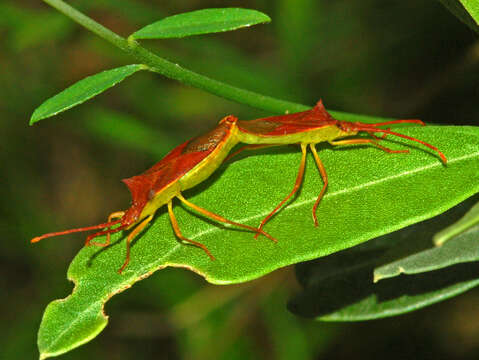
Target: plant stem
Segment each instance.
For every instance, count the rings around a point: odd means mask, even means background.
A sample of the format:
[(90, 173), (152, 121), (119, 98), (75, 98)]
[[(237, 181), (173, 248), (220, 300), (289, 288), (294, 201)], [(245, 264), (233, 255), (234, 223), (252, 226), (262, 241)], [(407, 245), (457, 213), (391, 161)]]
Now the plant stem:
[[(61, 0), (42, 0), (84, 27), (126, 52), (147, 66), (148, 70), (155, 72), (188, 85), (199, 88), (216, 95), (236, 102), (244, 104), (273, 113), (290, 113), (307, 110), (311, 107), (305, 105), (282, 100), (271, 97), (251, 91), (232, 86), (228, 84), (218, 81), (184, 68), (179, 65), (162, 58), (141, 46), (138, 42), (131, 38), (126, 39), (111, 31)], [(372, 123), (380, 121), (386, 121), (391, 119), (352, 114), (336, 111), (329, 111), (333, 116), (339, 119)]]
[(310, 108), (309, 106), (281, 100), (243, 89), (235, 87), (199, 74), (184, 68), (179, 65), (166, 60), (144, 48), (139, 43), (132, 39), (127, 40), (101, 25), (61, 0), (42, 0), (72, 19), (79, 24), (128, 53), (147, 66), (149, 70), (179, 81), (188, 85), (199, 88), (224, 98), (248, 105), (271, 112), (280, 113), (304, 111)]

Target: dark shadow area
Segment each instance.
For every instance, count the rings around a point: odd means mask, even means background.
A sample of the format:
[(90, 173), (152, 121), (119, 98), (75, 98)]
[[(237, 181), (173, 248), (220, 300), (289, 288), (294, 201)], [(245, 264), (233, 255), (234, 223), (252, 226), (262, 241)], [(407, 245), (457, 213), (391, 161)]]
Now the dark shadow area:
[[(389, 279), (382, 280), (377, 283), (373, 283), (372, 274), (375, 266), (366, 266), (316, 284), (308, 288), (288, 302), (288, 309), (298, 315), (306, 317), (319, 317), (328, 315), (371, 296), (375, 296), (375, 301), (379, 306), (388, 301), (397, 299), (406, 302), (405, 297), (412, 297), (435, 292), (456, 285), (479, 279), (479, 266), (475, 263), (469, 263), (455, 265), (447, 268), (430, 272), (414, 275), (401, 276)], [(431, 303), (441, 300), (439, 298)], [(395, 315), (392, 312), (389, 316)], [(448, 298), (444, 295), (443, 299)]]
[(413, 275), (403, 275), (373, 283), (373, 270), (378, 267), (433, 247), (432, 236), (436, 233), (459, 219), (479, 200), (479, 196), (474, 196), (457, 206), (438, 216), (393, 233), (382, 236), (350, 249), (339, 252), (320, 259), (296, 265), (296, 277), (305, 290), (289, 301), (288, 307), (293, 313), (308, 317), (320, 317), (334, 312), (374, 295), (378, 304), (405, 296), (414, 296), (429, 293), (479, 278), (479, 267), (476, 262), (455, 265), (434, 271)]

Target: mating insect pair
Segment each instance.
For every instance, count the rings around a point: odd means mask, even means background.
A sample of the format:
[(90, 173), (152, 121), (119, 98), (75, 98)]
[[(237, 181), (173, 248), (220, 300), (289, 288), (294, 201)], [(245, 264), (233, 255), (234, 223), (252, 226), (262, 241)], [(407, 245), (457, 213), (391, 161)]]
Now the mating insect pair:
[[(425, 124), (419, 120), (397, 120), (371, 124), (336, 120), (326, 110), (320, 100), (315, 107), (309, 110), (297, 113), (245, 121), (241, 121), (231, 115), (223, 118), (215, 129), (206, 134), (187, 141), (174, 149), (160, 161), (142, 174), (123, 180), (129, 189), (132, 197), (132, 205), (128, 210), (111, 213), (107, 222), (98, 225), (45, 234), (30, 240), (36, 242), (48, 237), (92, 230), (100, 230), (87, 237), (85, 245), (109, 246), (110, 242), (110, 235), (119, 231), (132, 229), (126, 240), (126, 259), (119, 270), (120, 274), (130, 262), (130, 243), (150, 222), (158, 208), (167, 205), (172, 228), (179, 239), (202, 249), (214, 261), (213, 256), (206, 246), (183, 236), (173, 211), (172, 200), (177, 198), (188, 207), (216, 221), (233, 225), (255, 232), (255, 237), (263, 235), (274, 241), (277, 240), (263, 230), (265, 224), (297, 191), (302, 183), (308, 146), (312, 153), (323, 181), (323, 186), (312, 209), (314, 224), (318, 225), (316, 210), (328, 186), (328, 176), (315, 147), (316, 143), (327, 142), (332, 145), (372, 145), (389, 153), (405, 153), (409, 150), (392, 150), (378, 143), (388, 135), (392, 135), (417, 142), (437, 152), (444, 164), (447, 160), (443, 153), (434, 146), (412, 137), (378, 127), (401, 123)], [(263, 220), (258, 228), (232, 221), (192, 203), (182, 196), (182, 191), (192, 188), (207, 178), (227, 159), (246, 149), (253, 149), (299, 143), (302, 153), (298, 174), (293, 189)], [(360, 132), (368, 133), (372, 138), (347, 138), (356, 135)], [(228, 157), (229, 152), (239, 143), (247, 144)], [(91, 241), (100, 235), (106, 235), (106, 241), (101, 243)], [(378, 138), (375, 133), (383, 133)]]

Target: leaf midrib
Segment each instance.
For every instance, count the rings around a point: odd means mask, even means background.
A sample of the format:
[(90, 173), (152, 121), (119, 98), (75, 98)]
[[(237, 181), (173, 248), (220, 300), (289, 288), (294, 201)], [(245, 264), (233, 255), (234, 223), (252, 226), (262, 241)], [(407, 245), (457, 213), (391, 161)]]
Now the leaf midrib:
[[(322, 199), (332, 198), (344, 194), (353, 193), (353, 192), (392, 180), (408, 176), (439, 166), (443, 166), (443, 163), (437, 162), (421, 167), (385, 177), (367, 182), (363, 184), (340, 190), (337, 190), (333, 192), (327, 192)], [(291, 204), (289, 204), (283, 209), (286, 211), (309, 204), (316, 202), (317, 196), (300, 201), (297, 201)], [(262, 219), (271, 212), (269, 209), (251, 216), (238, 219), (232, 219), (232, 221), (243, 223), (260, 218)], [(215, 231), (222, 231), (217, 227), (208, 227), (208, 228), (190, 236), (191, 239), (195, 239)], [(475, 156), (479, 157), (479, 151), (474, 153), (465, 155), (448, 161), (449, 164), (475, 157)], [(227, 224), (223, 225), (228, 228), (234, 227), (234, 226)]]
[[(50, 348), (54, 347), (57, 344), (64, 334), (68, 332), (82, 317), (82, 315), (87, 313), (93, 308), (98, 305), (101, 305), (103, 315), (104, 313), (104, 306), (111, 297), (112, 296), (108, 296), (90, 304), (86, 309), (77, 313), (77, 316), (74, 321), (70, 322), (68, 326), (64, 328), (64, 329), (50, 345)], [(140, 268), (139, 271), (135, 271), (135, 273), (146, 274), (151, 275), (156, 270), (150, 271), (147, 270), (152, 267), (152, 264), (159, 262), (166, 261), (164, 260), (182, 246), (181, 244), (177, 244), (162, 257), (154, 262), (148, 264)], [(116, 286), (114, 287), (117, 288), (124, 289), (119, 292), (124, 291), (130, 286), (139, 281), (145, 278), (145, 276), (138, 277), (137, 274), (132, 274), (132, 276), (127, 278)], [(76, 285), (71, 295), (61, 301), (64, 301), (72, 297), (77, 290), (78, 279), (73, 278), (69, 279)], [(118, 294), (118, 292), (113, 292), (114, 295)], [(43, 353), (46, 354), (56, 354), (54, 353)], [(128, 270), (124, 272), (127, 273)]]
[[(52, 348), (61, 340), (63, 335), (69, 331), (82, 317), (83, 316), (78, 316), (78, 314), (82, 315), (87, 313), (93, 308), (98, 305), (102, 305), (102, 310), (108, 298), (104, 302), (102, 298), (99, 300), (94, 302), (89, 305), (86, 309), (82, 311), (77, 313), (77, 316), (74, 321), (70, 322), (68, 326), (63, 329), (61, 333), (57, 336), (53, 342), (51, 342), (49, 347)], [(54, 352), (43, 352), (42, 355), (54, 355), (63, 353), (63, 351), (58, 351)], [(71, 297), (72, 297), (75, 292), (75, 289), (72, 294), (66, 298), (58, 301), (64, 301)], [(85, 342), (89, 340), (88, 338)]]
[[(330, 198), (344, 194), (352, 193), (368, 187), (383, 183), (400, 178), (413, 175), (416, 173), (428, 170), (439, 166), (443, 166), (442, 163), (437, 162), (410, 170), (371, 181), (352, 187), (345, 189), (339, 190), (325, 194), (324, 198)], [(125, 285), (131, 285), (144, 278), (142, 275), (139, 279), (138, 274), (153, 274), (155, 268), (171, 265), (166, 262), (167, 258), (182, 248), (182, 244), (178, 243), (169, 250), (165, 255), (160, 258), (148, 263), (137, 270), (129, 278), (115, 286), (115, 288), (126, 288)], [(207, 234), (213, 233), (219, 231), (223, 231), (219, 228), (214, 226), (210, 226), (204, 230), (191, 235), (191, 239), (195, 239), (200, 238)], [(291, 204), (283, 211), (290, 211), (298, 207), (313, 203), (317, 197), (311, 197), (311, 198)], [(267, 210), (249, 217), (243, 218), (236, 220), (232, 220), (243, 223), (266, 216), (270, 212)], [(479, 156), (479, 152), (469, 154), (450, 160), (449, 164), (472, 158)], [(78, 314), (85, 314), (93, 307), (102, 303), (102, 310), (109, 297), (95, 302)], [(80, 318), (79, 316), (65, 328), (62, 332), (52, 344), (53, 345), (57, 343), (64, 333), (71, 329)], [(233, 227), (230, 225), (226, 224), (225, 227)], [(76, 284), (78, 280), (72, 279)]]
[[(325, 194), (324, 198), (329, 198), (353, 192), (372, 186), (399, 178), (413, 175), (413, 174), (443, 165), (440, 161), (411, 170), (406, 171), (362, 184), (349, 188)], [(165, 259), (169, 256), (173, 254), (183, 246), (179, 243), (174, 246), (166, 255), (140, 268), (141, 269), (138, 273), (142, 274), (149, 269), (158, 267), (171, 266), (173, 264), (164, 263)], [(190, 239), (196, 239), (208, 234), (223, 230), (216, 226), (209, 226), (204, 230), (196, 233), (190, 236)], [(316, 197), (305, 200), (296, 202), (287, 206), (283, 211), (290, 211), (298, 207), (310, 204), (316, 201)], [(243, 223), (256, 219), (261, 218), (269, 214), (270, 210), (264, 210), (266, 211), (248, 217), (237, 219), (232, 219), (232, 221)], [(447, 164), (450, 164), (475, 157), (479, 157), (479, 151), (474, 153), (461, 156), (450, 160)], [(210, 279), (207, 274), (200, 274), (205, 277), (205, 279), (209, 281)], [(227, 229), (235, 226), (224, 224)], [(156, 270), (149, 270), (150, 274)], [(364, 234), (369, 237), (369, 232)], [(214, 283), (219, 283), (216, 279)]]

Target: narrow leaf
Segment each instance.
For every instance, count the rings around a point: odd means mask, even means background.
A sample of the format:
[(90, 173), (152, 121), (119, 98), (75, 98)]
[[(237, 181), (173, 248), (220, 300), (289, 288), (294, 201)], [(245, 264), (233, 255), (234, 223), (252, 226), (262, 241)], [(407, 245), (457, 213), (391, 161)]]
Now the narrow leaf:
[(410, 312), (455, 296), (479, 285), (479, 267), (473, 263), (464, 263), (440, 270), (402, 277), (397, 277), (376, 283), (372, 281), (372, 266), (359, 268), (340, 277), (317, 283), (307, 288), (288, 303), (288, 309), (298, 315), (328, 321), (361, 321), (388, 317)]
[[(252, 280), (283, 266), (324, 256), (434, 216), (450, 208), (479, 191), (479, 127), (447, 127), (429, 126), (401, 129), (402, 133), (432, 143), (443, 151), (449, 159), (445, 167), (435, 154), (424, 148), (401, 140), (384, 140), (383, 144), (396, 148), (410, 148), (411, 154), (388, 154), (375, 148), (367, 147), (336, 149), (324, 144), (319, 145), (321, 157), (329, 176), (330, 186), (318, 209), (319, 228), (314, 227), (311, 217), (311, 210), (322, 184), (313, 160), (309, 157), (304, 181), (300, 195), (269, 222), (265, 229), (279, 240), (276, 244), (263, 237), (255, 240), (250, 232), (213, 224), (179, 206), (174, 207), (183, 235), (207, 245), (217, 260), (212, 262), (201, 249), (179, 243), (174, 235), (165, 209), (159, 210), (152, 225), (134, 242), (131, 253), (131, 262), (121, 276), (116, 271), (123, 263), (125, 254), (124, 233), (113, 236), (113, 246), (105, 248), (90, 247), (82, 249), (70, 266), (68, 276), (76, 285), (72, 295), (63, 300), (57, 300), (48, 306), (39, 331), (39, 346), (41, 354), (58, 354), (69, 350), (93, 338), (108, 322), (101, 311), (106, 301), (111, 297), (166, 266), (183, 267), (198, 273), (211, 283), (228, 284)], [(227, 164), (204, 182), (184, 195), (193, 202), (234, 221), (256, 226), (290, 190), (295, 178), (300, 155), (296, 146), (252, 152)]]
[(434, 236), (433, 240), (436, 246), (440, 246), (450, 239), (472, 227), (479, 223), (479, 203), (477, 203), (461, 219), (452, 225), (444, 229), (438, 233)]
[(236, 8), (219, 8), (217, 9), (204, 9), (176, 15), (165, 18), (147, 26), (135, 32), (131, 37), (135, 39), (150, 39), (173, 38), (178, 38), (195, 35), (230, 31), (262, 23), (266, 23), (272, 20), (265, 14), (255, 10)]
[(117, 84), (127, 77), (137, 72), (137, 71), (146, 69), (145, 65), (135, 64), (121, 67), (105, 71), (81, 80), (66, 89), (60, 93), (47, 100), (35, 110), (30, 120), (31, 125), (41, 120), (55, 115), (82, 103), (110, 88)]
[(429, 249), (374, 269), (374, 282), (384, 279), (397, 276), (401, 274), (416, 274), (439, 269), (447, 267), (455, 264), (467, 262), (479, 261), (479, 227), (456, 236), (443, 246)]
[[(396, 315), (419, 309), (459, 294), (478, 284), (474, 277), (463, 276), (462, 271), (468, 273), (471, 269), (467, 266), (456, 266), (444, 269), (446, 266), (462, 263), (461, 259), (457, 259), (457, 253), (464, 255), (463, 261), (467, 262), (467, 250), (470, 258), (478, 256), (473, 247), (479, 248), (479, 240), (476, 231), (475, 238), (463, 239), (454, 239), (454, 243), (458, 240), (457, 250), (442, 254), (442, 258), (434, 254), (427, 254), (434, 259), (429, 262), (426, 256), (422, 257), (423, 262), (414, 263), (408, 260), (419, 254), (430, 252), (432, 235), (445, 224), (460, 217), (471, 204), (477, 202), (478, 195), (433, 218), (372, 240), (355, 247), (309, 262), (298, 264), (296, 268), (296, 276), (304, 290), (293, 298), (288, 305), (289, 310), (300, 316), (313, 317), (319, 320), (344, 321), (355, 321), (373, 319)], [(383, 280), (378, 284), (373, 283), (373, 269), (389, 268), (392, 277), (398, 275), (397, 267), (389, 266), (403, 261), (407, 262), (403, 266), (409, 270), (414, 270), (415, 275), (397, 277), (393, 279)], [(466, 246), (466, 251), (461, 254), (461, 246)], [(476, 244), (471, 247), (470, 240)], [(387, 270), (381, 274), (387, 276)]]

